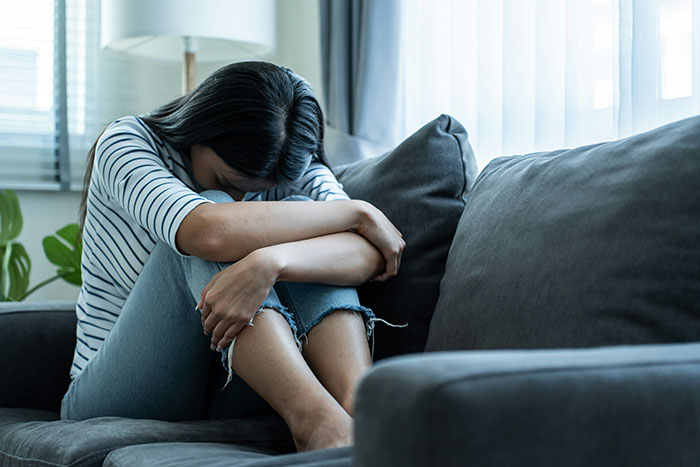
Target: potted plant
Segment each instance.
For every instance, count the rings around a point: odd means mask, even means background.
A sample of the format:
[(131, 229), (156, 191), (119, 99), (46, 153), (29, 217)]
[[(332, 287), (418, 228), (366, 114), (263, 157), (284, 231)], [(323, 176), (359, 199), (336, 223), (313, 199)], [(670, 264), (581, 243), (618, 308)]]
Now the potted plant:
[(69, 224), (57, 230), (55, 234), (44, 237), (42, 243), (44, 251), (48, 260), (58, 267), (56, 275), (45, 280), (29, 289), (29, 279), (31, 268), (31, 261), (23, 245), (16, 240), (23, 228), (23, 219), (16, 193), (12, 190), (5, 190), (0, 196), (0, 301), (21, 301), (38, 289), (56, 280), (61, 279), (78, 286), (82, 285), (81, 274), (81, 263), (82, 245), (77, 224)]

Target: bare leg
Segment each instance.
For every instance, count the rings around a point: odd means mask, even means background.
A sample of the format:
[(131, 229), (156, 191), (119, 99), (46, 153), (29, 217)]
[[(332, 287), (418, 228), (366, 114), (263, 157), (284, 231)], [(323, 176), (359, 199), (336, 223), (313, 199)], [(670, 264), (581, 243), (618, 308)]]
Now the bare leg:
[(328, 315), (307, 333), (308, 343), (304, 343), (302, 347), (302, 353), (309, 366), (321, 382), (349, 415), (353, 415), (353, 407), (356, 388), (361, 377), (372, 365), (363, 317), (358, 312), (347, 310), (338, 310)]
[(283, 316), (270, 308), (254, 317), (254, 326), (245, 326), (238, 335), (232, 357), (232, 366), (235, 372), (279, 413), (290, 428), (298, 451), (302, 451), (344, 446), (353, 444), (353, 420), (320, 383), (303, 358), (295, 342), (290, 328)]

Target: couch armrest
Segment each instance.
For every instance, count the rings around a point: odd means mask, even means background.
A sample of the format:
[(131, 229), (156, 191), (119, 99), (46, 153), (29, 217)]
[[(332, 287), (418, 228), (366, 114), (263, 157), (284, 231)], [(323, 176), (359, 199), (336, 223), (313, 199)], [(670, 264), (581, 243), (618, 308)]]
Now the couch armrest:
[(64, 301), (17, 302), (0, 303), (0, 341), (2, 348), (0, 355), (0, 407), (18, 407), (33, 408), (58, 412), (60, 408), (60, 403), (70, 381), (69, 373), (75, 346), (75, 333), (76, 325), (75, 302)]
[(355, 466), (400, 466), (511, 466), (697, 466), (700, 453), (700, 343), (556, 350), (435, 352), (394, 357), (380, 361), (363, 377), (358, 388), (355, 406)]

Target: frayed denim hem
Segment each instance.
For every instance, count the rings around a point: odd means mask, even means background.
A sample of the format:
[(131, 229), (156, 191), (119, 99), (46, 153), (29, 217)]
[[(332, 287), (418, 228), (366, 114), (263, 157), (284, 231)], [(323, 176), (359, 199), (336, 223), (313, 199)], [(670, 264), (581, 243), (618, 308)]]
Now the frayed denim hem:
[[(301, 341), (297, 336), (298, 330), (293, 316), (284, 305), (273, 303), (263, 303), (253, 316), (250, 321), (246, 326), (254, 326), (253, 322), (254, 318), (266, 308), (273, 309), (283, 315), (290, 326), (293, 335), (300, 351), (301, 351)], [(219, 392), (223, 391), (224, 389), (232, 379), (235, 373), (232, 367), (232, 354), (234, 345), (238, 336), (237, 334), (227, 348), (221, 350), (222, 354), (222, 364), (227, 373), (227, 378), (226, 382)]]
[(371, 360), (374, 361), (374, 328), (377, 321), (382, 322), (392, 327), (406, 327), (409, 323), (401, 325), (392, 324), (382, 319), (376, 317), (372, 310), (361, 305), (351, 304), (352, 305), (334, 306), (320, 314), (308, 328), (306, 332), (297, 338), (298, 343), (303, 337), (308, 345), (308, 334), (312, 328), (318, 324), (327, 316), (335, 311), (342, 310), (356, 311), (361, 313), (364, 319), (367, 337), (368, 341), (371, 337)]

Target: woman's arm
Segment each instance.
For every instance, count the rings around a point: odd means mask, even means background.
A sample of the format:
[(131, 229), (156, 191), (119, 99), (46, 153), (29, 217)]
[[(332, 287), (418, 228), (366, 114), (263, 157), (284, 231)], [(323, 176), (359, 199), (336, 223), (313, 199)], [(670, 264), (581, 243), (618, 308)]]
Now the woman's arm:
[[(259, 249), (216, 274), (203, 290), (197, 308), (202, 310), (202, 323), (205, 334), (211, 334), (211, 342), (214, 347), (225, 348), (252, 317), (275, 283), (279, 281), (316, 282), (337, 285), (360, 285), (384, 269), (384, 258), (376, 247), (362, 236), (353, 232), (342, 232), (305, 240), (285, 243)], [(391, 277), (396, 273), (384, 273), (383, 278)]]
[[(382, 212), (371, 204), (362, 200), (336, 200), (327, 202), (297, 201), (210, 203), (199, 205), (186, 216), (176, 234), (177, 247), (186, 253), (212, 261), (227, 262), (239, 261), (255, 251), (276, 245), (310, 239), (337, 233), (356, 234), (379, 251), (384, 260), (385, 269), (375, 280), (385, 280), (397, 274), (405, 243), (400, 232)], [(332, 243), (330, 251), (337, 251)]]
[(280, 281), (301, 282), (315, 282), (345, 286), (356, 286), (364, 283), (384, 270), (385, 261), (380, 251), (370, 242), (362, 236), (353, 232), (342, 232), (299, 241), (278, 244), (255, 251), (251, 254), (269, 268), (273, 283)]
[(297, 241), (350, 230), (356, 230), (367, 216), (367, 202), (359, 200), (336, 200), (325, 202), (303, 201), (265, 201), (202, 204), (193, 209), (183, 220), (176, 233), (176, 242), (179, 249), (184, 253), (212, 261), (227, 262), (237, 261), (256, 250), (274, 245)]

